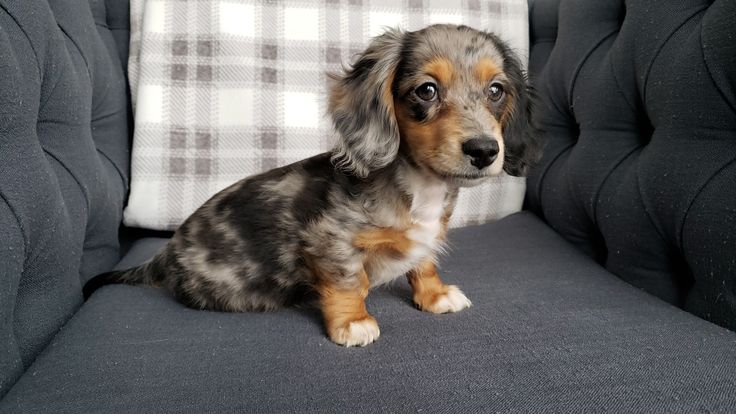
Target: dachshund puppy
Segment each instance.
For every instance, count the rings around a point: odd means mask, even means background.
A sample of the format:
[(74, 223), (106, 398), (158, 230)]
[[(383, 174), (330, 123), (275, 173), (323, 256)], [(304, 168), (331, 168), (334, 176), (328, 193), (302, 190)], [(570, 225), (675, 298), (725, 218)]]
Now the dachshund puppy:
[(328, 108), (340, 139), (333, 151), (241, 180), (212, 197), (181, 225), (165, 248), (147, 263), (131, 270), (100, 275), (85, 286), (85, 296), (106, 283), (146, 284), (168, 288), (182, 303), (194, 308), (236, 312), (275, 309), (296, 302), (308, 292), (317, 293), (329, 338), (339, 345), (364, 346), (379, 338), (378, 322), (366, 311), (365, 300), (370, 289), (406, 274), (413, 291), (413, 301), (420, 310), (436, 313), (457, 312), (472, 304), (458, 287), (442, 283), (435, 266), (460, 187), (472, 186), (503, 172), (520, 176), (538, 156), (538, 146), (529, 124), (531, 107), (530, 92), (517, 57), (498, 37), (463, 26), (436, 25), (414, 32), (391, 30), (373, 40), (351, 69), (334, 77)]

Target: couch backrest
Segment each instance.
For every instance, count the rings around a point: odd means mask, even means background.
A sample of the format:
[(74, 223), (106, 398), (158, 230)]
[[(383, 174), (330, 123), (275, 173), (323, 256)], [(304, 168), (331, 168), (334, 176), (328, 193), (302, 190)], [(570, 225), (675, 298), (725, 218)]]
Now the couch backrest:
[(527, 203), (561, 234), (623, 279), (685, 309), (731, 329), (736, 329), (736, 40), (736, 2), (729, 0), (613, 0), (531, 1), (531, 69), (540, 96), (539, 123), (547, 144), (543, 160), (528, 180)]
[(127, 2), (94, 0), (0, 0), (0, 232), (0, 387), (1, 397), (82, 303), (81, 286), (89, 277), (111, 268), (119, 258), (118, 231), (128, 180), (129, 105), (126, 99), (126, 84), (121, 58), (127, 55)]

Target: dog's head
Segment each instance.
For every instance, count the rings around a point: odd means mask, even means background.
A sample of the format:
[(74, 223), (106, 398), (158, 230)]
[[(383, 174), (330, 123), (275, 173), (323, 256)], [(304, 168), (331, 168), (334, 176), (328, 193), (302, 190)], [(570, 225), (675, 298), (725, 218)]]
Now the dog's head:
[(531, 93), (518, 59), (510, 49), (496, 36), (464, 26), (434, 25), (415, 32), (389, 31), (373, 40), (354, 65), (343, 74), (334, 77), (336, 81), (331, 93), (329, 109), (340, 138), (332, 159), (338, 166), (363, 177), (390, 164), (397, 156), (404, 156), (413, 164), (459, 185), (476, 185), (482, 178), (499, 174), (503, 170), (512, 175), (523, 175), (539, 155), (539, 146), (531, 124)]

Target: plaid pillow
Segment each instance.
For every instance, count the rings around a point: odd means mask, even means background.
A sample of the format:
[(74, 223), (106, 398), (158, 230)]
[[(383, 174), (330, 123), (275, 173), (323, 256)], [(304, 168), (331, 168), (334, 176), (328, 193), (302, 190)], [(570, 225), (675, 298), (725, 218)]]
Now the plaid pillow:
[[(528, 55), (527, 0), (403, 0), (327, 0), (322, 2), (230, 0), (131, 0), (131, 38), (129, 72), (136, 124), (133, 146), (131, 192), (124, 221), (127, 226), (172, 230), (213, 194), (241, 178), (329, 150), (336, 140), (327, 114), (328, 72), (337, 72), (389, 25), (412, 31), (433, 23), (460, 23), (498, 33), (524, 58)], [(519, 210), (524, 196), (525, 180), (504, 175), (475, 188), (463, 189), (450, 226), (484, 222)]]

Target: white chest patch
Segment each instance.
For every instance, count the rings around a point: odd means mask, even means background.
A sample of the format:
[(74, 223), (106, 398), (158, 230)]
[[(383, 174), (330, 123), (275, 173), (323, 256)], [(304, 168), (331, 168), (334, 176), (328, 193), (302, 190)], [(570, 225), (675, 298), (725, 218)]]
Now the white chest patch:
[(405, 274), (428, 258), (432, 257), (442, 247), (441, 242), (437, 239), (442, 229), (442, 218), (445, 208), (445, 202), (448, 189), (445, 184), (434, 180), (423, 179), (423, 177), (411, 177), (413, 199), (410, 213), (412, 217), (412, 226), (406, 233), (407, 237), (413, 242), (412, 247), (402, 259), (386, 256), (376, 256), (366, 264), (366, 270), (369, 276), (371, 286), (375, 286), (389, 282)]
[(437, 242), (437, 238), (442, 228), (442, 224), (441, 220), (445, 209), (445, 201), (447, 193), (447, 188), (445, 184), (430, 184), (418, 189), (414, 194), (411, 210), (411, 214), (413, 219), (413, 227), (408, 233), (409, 238), (419, 245), (425, 245), (433, 249)]

